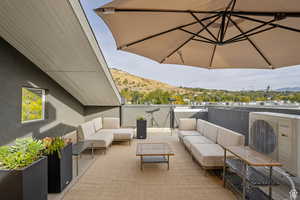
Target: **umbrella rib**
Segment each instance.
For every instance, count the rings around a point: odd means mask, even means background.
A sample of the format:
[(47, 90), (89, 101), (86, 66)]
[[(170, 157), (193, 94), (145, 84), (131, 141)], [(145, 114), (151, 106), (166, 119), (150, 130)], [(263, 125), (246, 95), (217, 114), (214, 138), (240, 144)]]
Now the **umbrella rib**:
[[(193, 39), (195, 39), (193, 38), (197, 36), (193, 36), (191, 37), (184, 42), (174, 50), (168, 55), (166, 57), (162, 59), (160, 63), (162, 63), (169, 57), (173, 55), (173, 54), (184, 46)], [(220, 15), (219, 15), (217, 16), (216, 16), (214, 20), (213, 20), (209, 23), (205, 26), (207, 27), (211, 25), (213, 23), (220, 18)], [(204, 26), (201, 30), (196, 33), (197, 35), (201, 33), (201, 32), (205, 30), (205, 28)]]
[(215, 39), (216, 43), (218, 40), (212, 33), (208, 28), (208, 25), (206, 28), (205, 26), (199, 18), (192, 12), (190, 14), (195, 18), (202, 27), (205, 27), (205, 30)]
[[(258, 48), (255, 44), (250, 38), (246, 36), (246, 38), (255, 49), (261, 56), (266, 62), (269, 66), (272, 66), (271, 62), (267, 59), (267, 58)], [(236, 23), (236, 22), (231, 19), (229, 19), (238, 30), (242, 33), (243, 33), (243, 31)]]
[(198, 37), (199, 37), (205, 40), (210, 42), (214, 43), (216, 42), (212, 40), (203, 36), (199, 35), (198, 35), (195, 33), (188, 31), (184, 29), (179, 29), (185, 32), (195, 36)]
[[(271, 25), (271, 26), (280, 28), (296, 32), (300, 33), (300, 29), (292, 28), (293, 27), (284, 26), (279, 24), (273, 23), (268, 24)], [(251, 21), (257, 22), (260, 23), (266, 23), (266, 21), (261, 20), (248, 17), (244, 16), (236, 15), (234, 14), (233, 16), (244, 19)]]
[(192, 40), (206, 43), (211, 44), (217, 44), (215, 42), (205, 41), (207, 40), (196, 39), (192, 39)]
[(226, 12), (230, 7), (230, 10), (227, 22), (225, 26), (224, 35), (222, 37), (222, 41), (225, 37), (225, 35), (227, 31), (230, 20), (228, 20), (232, 17), (231, 16), (236, 4), (236, 0), (232, 0), (229, 4), (227, 8), (226, 7)]
[[(99, 7), (101, 8), (94, 9), (94, 11), (100, 13), (109, 14), (117, 12), (134, 12), (139, 13), (139, 12), (143, 13), (148, 12), (156, 13), (154, 12), (167, 13), (189, 13), (194, 12), (192, 13), (207, 14), (219, 14), (223, 11), (217, 11), (213, 10), (207, 11), (195, 10), (191, 10), (161, 9), (152, 9), (132, 8), (122, 8), (104, 7)], [(284, 11), (270, 12), (266, 12), (256, 11), (258, 12), (252, 11), (234, 11), (231, 13), (239, 15), (258, 16), (266, 16), (273, 17), (277, 14), (279, 13), (283, 14), (287, 17), (300, 17), (300, 12), (288, 12)]]
[[(210, 60), (209, 68), (212, 68), (213, 58), (214, 60), (215, 53), (217, 46), (215, 43), (213, 50)], [(218, 39), (219, 37), (221, 28), (220, 30), (219, 28), (218, 35)]]
[(258, 29), (263, 27), (264, 26), (268, 25), (275, 21), (276, 21), (276, 19), (272, 19), (274, 20), (271, 20), (262, 24), (251, 29), (245, 32), (241, 32), (241, 34), (235, 36), (230, 39), (226, 40), (228, 41), (232, 41), (234, 40), (242, 37), (245, 36), (247, 37), (248, 32), (249, 33), (251, 34), (251, 32)]
[(273, 26), (266, 28), (262, 30), (254, 32), (250, 34), (241, 35), (241, 36), (233, 40), (230, 39), (230, 40), (225, 41), (225, 43), (229, 43), (238, 41), (242, 41), (240, 40), (243, 39), (241, 40), (246, 39), (246, 37), (249, 37), (253, 35), (257, 35), (257, 34), (265, 32), (273, 29), (277, 27), (274, 26)]
[[(121, 46), (119, 47), (118, 48), (118, 49), (122, 49), (136, 44), (153, 38), (168, 33), (179, 29), (182, 28), (193, 25), (199, 23), (197, 21), (187, 24), (175, 27), (164, 31), (159, 33), (154, 34), (144, 38), (137, 40)], [(206, 17), (202, 19), (203, 21), (208, 20), (217, 16), (219, 15), (217, 14), (218, 15), (214, 15), (207, 17)]]

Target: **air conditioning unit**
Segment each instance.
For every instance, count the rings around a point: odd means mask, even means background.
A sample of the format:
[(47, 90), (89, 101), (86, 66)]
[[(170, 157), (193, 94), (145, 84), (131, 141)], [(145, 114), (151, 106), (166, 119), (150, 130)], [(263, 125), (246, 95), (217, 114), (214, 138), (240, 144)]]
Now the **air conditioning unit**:
[(251, 112), (249, 118), (249, 146), (256, 150), (267, 155), (283, 164), (282, 168), (292, 175), (296, 176), (300, 176), (300, 115), (283, 114), (279, 113), (263, 112)]

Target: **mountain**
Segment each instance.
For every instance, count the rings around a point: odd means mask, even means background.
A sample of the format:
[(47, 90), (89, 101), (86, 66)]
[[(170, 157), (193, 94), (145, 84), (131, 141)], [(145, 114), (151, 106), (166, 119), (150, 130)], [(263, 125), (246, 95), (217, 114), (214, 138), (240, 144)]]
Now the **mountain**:
[[(300, 92), (295, 91), (300, 91), (300, 87), (288, 88), (282, 88), (272, 91), (267, 92), (262, 90), (254, 91), (233, 91), (225, 90), (207, 89), (199, 88), (177, 87), (158, 81), (140, 77), (118, 69), (112, 68), (110, 70), (113, 78), (121, 94), (126, 100), (127, 103), (138, 104), (152, 103), (153, 104), (169, 104), (169, 98), (176, 98), (175, 104), (187, 104), (191, 102), (195, 103), (208, 102), (236, 102), (271, 101), (281, 101), (300, 102)], [(282, 91), (294, 91), (287, 93)]]
[(120, 92), (121, 91), (127, 88), (131, 90), (132, 91), (137, 91), (146, 93), (159, 89), (166, 91), (178, 93), (180, 94), (189, 92), (187, 91), (189, 90), (170, 85), (162, 82), (145, 78), (140, 77), (121, 70), (113, 68), (110, 69), (112, 76)]
[(281, 92), (286, 92), (284, 91), (293, 92), (300, 92), (300, 87), (284, 87), (286, 88), (282, 88), (276, 89), (276, 91)]

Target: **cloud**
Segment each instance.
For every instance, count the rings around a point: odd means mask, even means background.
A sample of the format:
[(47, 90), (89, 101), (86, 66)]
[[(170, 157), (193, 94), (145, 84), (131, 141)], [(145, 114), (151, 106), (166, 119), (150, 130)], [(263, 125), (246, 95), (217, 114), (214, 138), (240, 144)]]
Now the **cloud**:
[(274, 89), (285, 87), (300, 86), (300, 67), (298, 66), (279, 69), (275, 70), (241, 69), (209, 70), (200, 68), (176, 65), (160, 64), (143, 57), (129, 53), (116, 50), (116, 45), (112, 35), (105, 23), (94, 13), (93, 9), (101, 6), (109, 2), (108, 0), (102, 1), (96, 0), (82, 1), (81, 2), (99, 43), (108, 64), (108, 66), (118, 68), (133, 74), (165, 82), (173, 85), (180, 86), (210, 88), (235, 90), (250, 89), (264, 89), (269, 85)]

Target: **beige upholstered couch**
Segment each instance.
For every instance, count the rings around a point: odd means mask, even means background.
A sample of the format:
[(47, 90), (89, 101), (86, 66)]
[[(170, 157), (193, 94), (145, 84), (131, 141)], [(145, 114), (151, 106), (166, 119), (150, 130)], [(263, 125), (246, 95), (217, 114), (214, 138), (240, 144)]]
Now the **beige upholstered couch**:
[[(223, 166), (224, 158), (224, 151), (223, 147), (228, 146), (239, 146), (244, 145), (244, 136), (240, 134), (230, 130), (216, 125), (201, 119), (179, 119), (179, 128), (177, 133), (180, 141), (185, 145), (186, 149), (190, 152), (193, 157), (203, 168), (208, 169), (215, 168), (219, 168)], [(228, 157), (232, 156), (231, 154), (227, 154)]]
[(130, 143), (133, 137), (134, 133), (134, 129), (130, 128), (121, 128), (120, 125), (120, 119), (118, 118), (96, 118), (92, 120), (81, 124), (78, 128), (78, 141), (90, 141), (94, 148), (102, 148), (106, 149), (111, 145), (113, 141), (127, 141)]

